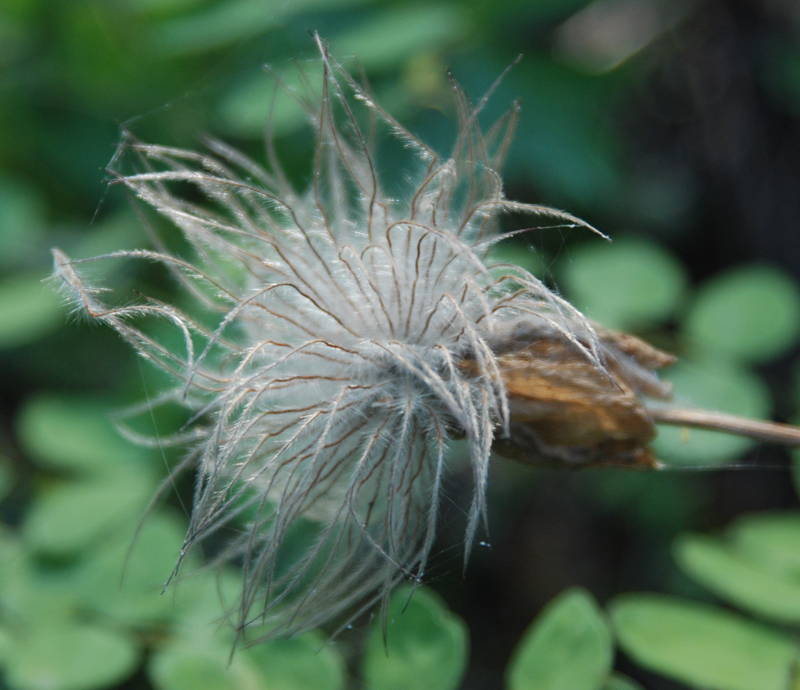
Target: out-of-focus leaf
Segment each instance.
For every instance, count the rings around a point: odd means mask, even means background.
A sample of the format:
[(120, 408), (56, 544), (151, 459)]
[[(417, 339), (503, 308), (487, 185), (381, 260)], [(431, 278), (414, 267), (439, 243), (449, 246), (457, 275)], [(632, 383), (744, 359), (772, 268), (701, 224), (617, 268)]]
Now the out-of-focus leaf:
[(180, 629), (182, 635), (187, 636), (193, 631), (210, 626), (216, 629), (218, 622), (228, 616), (239, 604), (242, 595), (243, 575), (240, 570), (231, 567), (222, 569), (201, 569), (191, 573), (185, 570), (183, 575), (167, 595), (175, 603), (173, 626)]
[[(45, 224), (45, 203), (37, 189), (17, 179), (0, 176), (0, 266), (9, 265), (18, 260), (38, 244), (43, 235)], [(3, 41), (2, 21), (0, 18), (0, 45)]]
[(184, 11), (188, 8), (205, 4), (205, 0), (126, 0), (119, 4), (124, 4), (127, 10), (134, 13), (166, 15), (164, 14), (173, 14), (180, 11)]
[[(77, 242), (71, 242), (66, 248), (71, 259), (76, 260), (98, 256), (141, 247), (142, 237), (141, 220), (132, 209), (126, 208), (94, 224), (90, 230), (82, 228), (72, 230), (76, 235)], [(113, 272), (119, 272), (121, 261), (101, 261), (91, 264), (91, 281), (96, 284), (106, 282), (106, 276)]]
[(258, 645), (250, 650), (250, 656), (259, 668), (265, 679), (266, 687), (272, 690), (306, 690), (310, 688), (317, 690), (340, 690), (345, 686), (346, 670), (343, 659), (333, 644), (327, 644), (323, 635), (311, 633), (291, 639), (270, 641)]
[(204, 7), (190, 14), (167, 21), (160, 22), (151, 27), (146, 39), (154, 51), (163, 55), (183, 55), (204, 52), (260, 34), (279, 24), (285, 17), (285, 6), (262, 0), (233, 0)]
[(47, 275), (40, 272), (29, 274), (19, 274), (0, 282), (0, 348), (5, 348), (19, 346), (32, 341), (54, 330), (62, 321), (64, 312), (51, 284), (43, 282)]
[[(163, 620), (171, 617), (175, 609), (173, 596), (178, 596), (177, 592), (169, 590), (162, 595), (163, 588), (177, 562), (184, 539), (185, 528), (177, 518), (161, 510), (148, 517), (135, 537), (133, 528), (128, 532), (123, 532), (118, 540), (84, 562), (76, 586), (77, 595), (86, 607), (111, 619), (127, 624), (135, 624)], [(197, 564), (191, 553), (184, 563), (189, 572)], [(173, 590), (180, 588), (180, 581), (171, 584)]]
[(22, 526), (22, 536), (27, 545), (35, 551), (51, 556), (64, 557), (97, 545), (107, 539), (127, 523), (133, 525), (140, 518), (155, 490), (156, 485), (152, 473), (143, 467), (141, 473), (128, 472), (123, 475), (111, 475), (104, 481), (100, 479), (76, 482), (65, 482), (48, 489), (35, 499)]
[(244, 654), (236, 654), (230, 659), (230, 644), (221, 640), (216, 645), (213, 640), (202, 641), (194, 640), (179, 640), (156, 651), (151, 657), (147, 665), (147, 674), (156, 690), (272, 690), (272, 687), (260, 673), (251, 660)]
[(306, 126), (306, 117), (301, 107), (290, 97), (290, 92), (304, 93), (308, 84), (315, 86), (320, 83), (322, 72), (322, 64), (316, 61), (301, 64), (307, 83), (297, 69), (292, 69), (280, 74), (280, 85), (273, 75), (260, 72), (254, 76), (243, 78), (233, 84), (222, 101), (218, 108), (220, 124), (228, 133), (248, 137), (261, 137), (267, 127), (269, 136), (279, 137)]
[[(765, 385), (761, 379), (740, 366), (720, 360), (707, 359), (699, 362), (680, 362), (665, 373), (663, 377), (673, 382), (675, 404), (683, 407), (717, 411), (758, 419), (767, 417), (770, 409), (770, 397)], [(706, 466), (732, 461), (756, 443), (752, 440), (716, 432), (668, 426), (660, 426), (653, 446), (658, 457), (670, 466), (683, 465)]]
[[(454, 41), (466, 31), (465, 14), (449, 4), (411, 5), (379, 13), (341, 35), (332, 37), (331, 42), (337, 55), (356, 55), (360, 66), (369, 71), (380, 70), (408, 60), (432, 44), (437, 45), (444, 41)], [(280, 85), (275, 77), (261, 73), (248, 77), (233, 85), (219, 108), (219, 116), (226, 131), (239, 136), (261, 137), (268, 124), (270, 136), (278, 137), (307, 125), (307, 116), (291, 96), (290, 92), (305, 93), (310, 85), (316, 89), (321, 80), (322, 66), (317, 60), (302, 64), (302, 74), (295, 68), (280, 73)], [(379, 103), (388, 108), (384, 98), (378, 98)]]
[(134, 467), (146, 457), (146, 452), (121, 437), (109, 420), (109, 408), (106, 404), (86, 399), (79, 399), (51, 394), (41, 394), (27, 401), (20, 414), (17, 424), (18, 434), (25, 450), (41, 464), (54, 469), (96, 473), (106, 473)]
[(506, 687), (510, 690), (601, 690), (610, 671), (613, 658), (613, 648), (611, 636), (602, 614), (593, 598), (585, 590), (573, 589), (561, 594), (547, 606), (530, 628), (526, 631), (514, 651), (506, 672)]
[(751, 561), (759, 563), (773, 572), (796, 578), (800, 577), (800, 515), (794, 512), (760, 513), (743, 516), (735, 521), (727, 530), (726, 534), (738, 551), (746, 554)]
[(280, 2), (273, 0), (229, 0), (224, 3), (209, 5), (185, 16), (162, 22), (152, 27), (146, 39), (155, 51), (163, 55), (187, 55), (209, 51), (262, 34), (284, 23), (292, 16), (323, 8), (328, 11), (365, 3), (370, 0), (297, 0), (291, 3)]
[(686, 334), (694, 347), (712, 357), (723, 356), (757, 363), (771, 360), (796, 343), (800, 334), (800, 291), (794, 281), (776, 268), (763, 266), (749, 266), (728, 271), (708, 281), (701, 287), (685, 321)]
[(722, 598), (745, 610), (781, 623), (796, 625), (800, 623), (800, 580), (792, 580), (770, 571), (761, 564), (747, 558), (727, 547), (718, 540), (708, 537), (687, 534), (678, 538), (674, 545), (674, 555), (677, 563), (685, 573)]
[(68, 618), (73, 615), (77, 607), (77, 599), (70, 572), (61, 569), (41, 567), (35, 560), (32, 554), (15, 534), (10, 530), (0, 532), (0, 606), (5, 621), (15, 625), (21, 623), (27, 625), (39, 620), (48, 621)]
[(3, 626), (0, 630), (0, 665), (5, 665), (5, 661), (13, 650), (13, 635)]
[(711, 690), (785, 690), (791, 677), (799, 649), (788, 636), (718, 608), (696, 604), (674, 597), (646, 594), (631, 594), (618, 597), (610, 603), (609, 611), (618, 642), (624, 651), (640, 665), (693, 687), (702, 687)]
[(115, 685), (130, 676), (138, 664), (139, 654), (136, 644), (126, 635), (116, 630), (75, 622), (55, 621), (49, 624), (42, 623), (26, 631), (17, 638), (7, 661), (5, 679), (8, 686), (14, 690), (91, 690)]
[(442, 46), (457, 39), (466, 33), (468, 27), (467, 14), (457, 3), (407, 3), (386, 9), (348, 31), (332, 38), (332, 44), (339, 55), (356, 55), (360, 63), (373, 70), (395, 67), (398, 63), (408, 59), (421, 50), (426, 50), (432, 46)]
[(385, 645), (379, 617), (374, 621), (362, 657), (362, 679), (371, 690), (403, 690), (413, 687), (423, 687), (427, 690), (456, 690), (466, 668), (468, 648), (467, 629), (461, 620), (448, 611), (435, 593), (425, 588), (416, 588), (412, 596), (410, 587), (400, 587), (392, 595), (389, 607)]
[(609, 244), (596, 239), (569, 252), (562, 264), (563, 287), (571, 299), (591, 318), (609, 328), (624, 330), (630, 330), (662, 321), (670, 317), (682, 299), (687, 280), (684, 268), (665, 248), (651, 242), (623, 240)]

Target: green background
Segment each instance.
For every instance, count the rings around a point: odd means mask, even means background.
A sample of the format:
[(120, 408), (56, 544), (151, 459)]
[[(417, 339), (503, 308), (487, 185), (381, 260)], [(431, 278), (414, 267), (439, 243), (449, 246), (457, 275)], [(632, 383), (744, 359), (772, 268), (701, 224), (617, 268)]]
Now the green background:
[[(52, 245), (77, 258), (148, 245), (137, 213), (104, 172), (125, 129), (148, 142), (199, 148), (202, 135), (213, 134), (259, 157), (275, 82), (261, 65), (280, 71), (316, 56), (310, 29), (328, 39), (335, 57), (356, 56), (381, 104), (425, 141), (445, 154), (456, 129), (446, 67), (474, 100), (522, 53), (486, 108), (489, 122), (519, 98), (523, 115), (504, 170), (508, 197), (567, 209), (614, 238), (610, 245), (580, 229), (537, 229), (496, 249), (496, 257), (525, 265), (606, 326), (633, 331), (683, 358), (670, 374), (681, 402), (761, 417), (796, 418), (800, 391), (794, 371), (800, 323), (800, 12), (790, 3), (544, 0), (394, 3), (365, 0), (227, 0), (4, 0), (0, 5), (0, 505), (0, 683), (14, 690), (102, 688), (392, 688), (402, 666), (426, 688), (527, 688), (633, 688), (632, 681), (612, 671), (611, 628), (623, 650), (615, 667), (648, 688), (707, 687), (747, 689), (746, 678), (779, 683), (792, 650), (771, 626), (800, 624), (781, 604), (797, 596), (795, 549), (797, 501), (785, 452), (707, 433), (664, 430), (655, 447), (671, 471), (653, 473), (540, 471), (496, 460), (490, 483), (490, 528), (461, 578), (463, 519), (446, 501), (442, 535), (428, 574), (434, 591), (419, 591), (385, 652), (380, 628), (366, 618), (326, 646), (325, 632), (240, 653), (229, 667), (230, 634), (216, 624), (222, 612), (217, 589), (235, 598), (236, 572), (204, 573), (159, 596), (176, 560), (186, 519), (172, 490), (133, 540), (145, 508), (177, 452), (139, 448), (117, 435), (108, 413), (156, 393), (159, 382), (112, 333), (67, 313), (49, 282)], [(274, 112), (273, 131), (288, 174), (301, 186), (307, 182), (313, 143), (288, 113)], [(677, 634), (648, 649), (647, 620), (661, 621), (666, 633), (690, 625), (708, 632), (695, 645), (730, 642), (719, 654), (721, 671), (694, 668)], [(718, 608), (685, 611), (687, 599), (619, 598), (634, 589), (715, 602), (711, 592), (767, 625), (767, 632), (718, 616)], [(173, 287), (154, 271), (132, 269), (115, 278), (148, 294), (169, 298)], [(587, 661), (566, 679), (536, 660), (572, 650)], [(765, 666), (729, 673), (739, 643), (763, 646)], [(469, 500), (469, 476), (456, 474), (445, 488), (455, 504)], [(577, 585), (543, 613), (542, 632), (524, 632), (548, 601)], [(720, 544), (708, 538), (748, 511), (762, 522), (733, 523)]]

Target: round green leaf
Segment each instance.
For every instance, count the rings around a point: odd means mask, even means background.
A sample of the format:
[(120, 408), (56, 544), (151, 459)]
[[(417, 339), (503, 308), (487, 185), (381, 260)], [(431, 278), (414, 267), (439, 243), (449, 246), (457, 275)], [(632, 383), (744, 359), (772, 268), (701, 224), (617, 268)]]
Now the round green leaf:
[(743, 516), (737, 520), (727, 529), (727, 535), (738, 551), (747, 554), (750, 560), (760, 563), (773, 572), (782, 573), (795, 578), (800, 576), (800, 514), (793, 512), (765, 512)]
[[(138, 534), (134, 535), (134, 529), (123, 533), (115, 542), (82, 563), (80, 577), (76, 587), (84, 606), (108, 617), (127, 624), (146, 623), (169, 618), (174, 612), (174, 595), (168, 592), (162, 596), (163, 587), (175, 567), (184, 539), (185, 527), (181, 521), (164, 511), (153, 513), (144, 521)], [(184, 564), (190, 572), (196, 564), (196, 559), (188, 558)], [(178, 589), (181, 583), (174, 582), (171, 588)]]
[(781, 623), (800, 624), (800, 580), (794, 580), (784, 577), (765, 568), (763, 563), (749, 559), (741, 554), (728, 548), (718, 540), (698, 535), (683, 535), (677, 539), (674, 545), (674, 555), (677, 563), (685, 573), (722, 598), (748, 611)]
[(139, 653), (133, 640), (116, 630), (69, 621), (54, 621), (50, 624), (41, 624), (29, 630), (15, 641), (6, 664), (6, 683), (14, 690), (88, 690), (116, 685), (131, 675), (138, 665)]
[(610, 603), (609, 612), (621, 648), (640, 665), (693, 687), (702, 687), (711, 690), (785, 690), (792, 676), (799, 648), (789, 637), (724, 610), (662, 595), (632, 594), (619, 597)]
[[(681, 407), (718, 411), (751, 418), (764, 418), (769, 414), (770, 396), (762, 380), (739, 366), (720, 360), (707, 360), (693, 363), (681, 362), (665, 374), (665, 378), (672, 382), (674, 387), (674, 405)], [(731, 462), (756, 443), (752, 440), (724, 433), (661, 425), (653, 446), (658, 457), (669, 466), (703, 466)]]
[(423, 687), (427, 690), (453, 690), (457, 688), (466, 668), (468, 648), (467, 629), (462, 621), (446, 609), (439, 597), (429, 589), (406, 586), (397, 589), (391, 596), (388, 612), (385, 643), (380, 619), (374, 620), (362, 659), (362, 679), (371, 690), (402, 690), (413, 687)]
[(243, 575), (241, 571), (232, 567), (217, 569), (200, 569), (191, 572), (187, 569), (183, 571), (171, 594), (171, 598), (175, 605), (175, 617), (173, 625), (188, 630), (195, 630), (201, 627), (213, 626), (236, 610), (242, 597)]
[(47, 275), (39, 272), (32, 274), (20, 274), (4, 281), (0, 285), (0, 348), (16, 347), (32, 341), (55, 329), (63, 319), (63, 310), (52, 286), (43, 282)]
[(22, 536), (28, 546), (38, 552), (57, 557), (64, 557), (94, 546), (107, 539), (127, 523), (132, 524), (138, 520), (154, 491), (155, 483), (149, 471), (138, 473), (128, 472), (123, 475), (111, 475), (103, 480), (63, 482), (44, 492), (33, 501), (22, 527)]
[(290, 639), (269, 641), (258, 645), (248, 651), (266, 680), (266, 686), (271, 690), (340, 690), (345, 686), (346, 671), (344, 661), (333, 644), (327, 643), (322, 635), (313, 633)]
[(509, 690), (601, 690), (611, 668), (613, 657), (613, 649), (611, 637), (603, 616), (591, 595), (580, 589), (571, 589), (561, 594), (549, 604), (525, 633), (515, 649), (506, 672), (506, 685)]
[(31, 552), (11, 530), (0, 532), (0, 608), (6, 621), (29, 624), (37, 619), (49, 620), (71, 616), (77, 608), (76, 595), (70, 572), (60, 568), (42, 566), (34, 557)]
[(148, 676), (156, 690), (272, 690), (272, 686), (268, 684), (248, 658), (240, 654), (234, 654), (232, 661), (230, 656), (231, 648), (227, 641), (220, 640), (220, 644), (214, 644), (212, 640), (191, 639), (173, 643), (153, 654), (147, 666)]
[(800, 333), (800, 292), (794, 281), (774, 267), (750, 266), (726, 272), (706, 282), (698, 293), (685, 322), (686, 335), (697, 348), (714, 356), (721, 355), (753, 362), (764, 362), (775, 358), (796, 342)]
[(135, 464), (145, 456), (145, 452), (121, 437), (110, 422), (108, 405), (98, 401), (48, 394), (44, 394), (29, 399), (23, 408), (17, 421), (18, 434), (26, 451), (41, 464), (58, 469), (100, 472), (114, 471), (126, 463)]
[(563, 288), (570, 299), (592, 319), (611, 329), (630, 330), (662, 321), (670, 317), (682, 298), (687, 281), (683, 267), (666, 249), (657, 244), (640, 240), (621, 240), (610, 243), (595, 241), (582, 245), (571, 252), (566, 263), (562, 263)]

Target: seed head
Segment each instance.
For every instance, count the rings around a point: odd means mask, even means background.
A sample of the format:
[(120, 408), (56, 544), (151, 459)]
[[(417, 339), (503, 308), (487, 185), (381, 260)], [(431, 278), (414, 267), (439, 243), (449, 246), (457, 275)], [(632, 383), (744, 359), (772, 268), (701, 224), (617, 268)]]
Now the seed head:
[[(467, 439), (474, 483), (464, 542), (467, 555), (485, 513), (487, 470), (493, 441), (510, 433), (509, 399), (500, 360), (505, 344), (536, 333), (561, 344), (604, 373), (604, 344), (581, 314), (529, 273), (516, 266), (489, 262), (491, 246), (505, 237), (495, 230), (500, 216), (508, 212), (546, 216), (560, 224), (589, 226), (565, 212), (506, 200), (498, 170), (511, 139), (518, 112), (517, 105), (484, 132), (477, 122), (487, 96), (474, 106), (451, 77), (459, 130), (450, 156), (441, 158), (376, 104), (367, 87), (350, 76), (317, 37), (323, 73), (320, 93), (292, 93), (304, 108), (317, 142), (309, 188), (299, 191), (288, 181), (269, 142), (265, 168), (217, 140), (208, 140), (206, 154), (140, 143), (127, 136), (111, 170), (115, 180), (178, 227), (190, 250), (179, 255), (155, 237), (155, 249), (122, 252), (104, 257), (157, 262), (169, 270), (196, 305), (188, 309), (145, 298), (123, 306), (110, 306), (82, 279), (80, 263), (55, 250), (56, 269), (79, 308), (116, 329), (141, 355), (170, 373), (176, 384), (161, 400), (177, 400), (195, 413), (184, 439), (191, 447), (186, 461), (197, 470), (197, 483), (184, 551), (228, 525), (238, 527), (223, 556), (242, 565), (244, 581), (238, 627), (267, 623), (275, 635), (294, 634), (333, 620), (346, 622), (387, 596), (399, 579), (421, 580), (433, 544), (449, 439)], [(373, 134), (384, 128), (408, 150), (409, 170), (380, 170), (374, 151)], [(181, 336), (179, 346), (158, 336), (152, 320), (167, 320)], [(383, 181), (403, 175), (407, 181), (404, 193), (390, 198)], [(122, 175), (117, 161), (134, 159), (137, 172)], [(181, 196), (188, 184), (201, 193)]]

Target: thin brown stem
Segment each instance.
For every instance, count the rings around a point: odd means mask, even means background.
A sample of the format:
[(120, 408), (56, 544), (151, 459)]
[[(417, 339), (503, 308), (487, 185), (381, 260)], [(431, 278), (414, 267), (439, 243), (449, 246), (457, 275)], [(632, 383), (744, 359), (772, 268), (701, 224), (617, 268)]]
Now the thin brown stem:
[(657, 424), (664, 424), (689, 427), (723, 432), (736, 435), (748, 437), (759, 441), (790, 446), (800, 446), (800, 428), (785, 424), (755, 420), (723, 413), (701, 410), (654, 406), (648, 408), (648, 412), (653, 422)]

